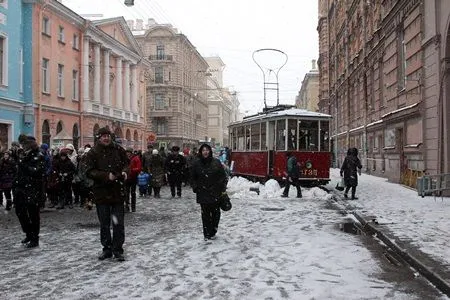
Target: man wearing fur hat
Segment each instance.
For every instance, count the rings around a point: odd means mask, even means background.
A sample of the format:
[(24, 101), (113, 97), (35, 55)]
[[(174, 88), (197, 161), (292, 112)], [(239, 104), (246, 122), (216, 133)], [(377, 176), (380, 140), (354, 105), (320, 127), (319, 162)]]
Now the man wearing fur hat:
[(40, 211), (39, 204), (42, 196), (43, 180), (45, 172), (45, 163), (44, 158), (34, 137), (30, 136), (20, 135), (19, 140), (23, 148), (23, 154), (20, 155), (18, 162), (18, 170), (16, 178), (13, 184), (15, 210), (21, 225), (22, 229), (27, 236), (21, 241), (28, 248), (33, 248), (39, 246), (40, 218)]
[[(114, 256), (117, 261), (124, 261), (123, 248), (123, 244), (125, 240), (124, 217), (124, 183), (127, 178), (128, 164), (127, 154), (123, 148), (112, 141), (110, 129), (104, 127), (99, 129), (98, 134), (98, 141), (94, 147), (87, 153), (85, 162), (86, 166), (86, 175), (93, 180), (93, 197), (96, 204), (97, 213), (100, 223), (100, 237), (103, 250), (98, 259), (103, 260)], [(111, 223), (113, 233), (111, 236)]]
[(172, 197), (175, 197), (175, 191), (177, 196), (181, 197), (182, 186), (183, 176), (183, 172), (185, 168), (186, 162), (183, 155), (179, 155), (180, 147), (173, 145), (171, 153), (167, 157), (165, 161), (165, 167), (167, 179), (170, 187)]

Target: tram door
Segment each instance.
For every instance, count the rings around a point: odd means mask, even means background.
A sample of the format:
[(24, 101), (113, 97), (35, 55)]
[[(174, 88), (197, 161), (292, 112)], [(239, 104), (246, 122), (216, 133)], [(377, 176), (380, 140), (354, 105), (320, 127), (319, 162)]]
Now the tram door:
[(268, 167), (269, 177), (272, 177), (273, 175), (274, 153), (276, 143), (275, 139), (276, 135), (276, 121), (269, 121), (267, 124), (268, 128), (267, 129), (267, 139), (268, 159)]

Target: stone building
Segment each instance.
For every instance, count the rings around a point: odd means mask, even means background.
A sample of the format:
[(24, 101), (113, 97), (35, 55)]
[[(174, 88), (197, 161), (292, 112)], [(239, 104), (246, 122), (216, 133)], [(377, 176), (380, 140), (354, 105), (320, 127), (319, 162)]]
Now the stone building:
[(144, 55), (152, 64), (151, 70), (148, 74), (147, 97), (147, 123), (152, 125), (151, 130), (154, 137), (153, 142), (159, 147), (169, 148), (176, 144), (182, 148), (198, 146), (198, 141), (208, 139), (207, 126), (208, 105), (207, 100), (207, 76), (208, 64), (185, 35), (178, 33), (177, 29), (168, 24), (157, 24), (153, 19), (149, 19), (148, 23), (144, 28), (142, 19), (137, 21), (135, 26), (132, 21), (128, 21), (128, 26), (132, 26), (134, 36), (142, 48)]
[(335, 166), (340, 166), (348, 147), (358, 147), (365, 170), (369, 173), (387, 177), (392, 181), (414, 186), (417, 177), (425, 173), (432, 174), (449, 172), (449, 129), (448, 112), (450, 85), (446, 76), (450, 54), (449, 41), (450, 1), (398, 0), (319, 0), (319, 18), (318, 22), (319, 42), (319, 65), (320, 77), (319, 110), (333, 115), (331, 133)]
[(301, 85), (301, 88), (298, 95), (296, 97), (295, 103), (296, 107), (316, 112), (319, 111), (318, 105), (319, 99), (319, 72), (316, 65), (316, 60), (312, 60), (312, 69), (308, 72), (305, 75)]
[(228, 89), (223, 87), (223, 72), (225, 65), (220, 57), (204, 57), (209, 66), (207, 73), (207, 81), (208, 115), (208, 135), (217, 147), (229, 146), (229, 137), (228, 126), (231, 121), (233, 108), (231, 100), (232, 96)]

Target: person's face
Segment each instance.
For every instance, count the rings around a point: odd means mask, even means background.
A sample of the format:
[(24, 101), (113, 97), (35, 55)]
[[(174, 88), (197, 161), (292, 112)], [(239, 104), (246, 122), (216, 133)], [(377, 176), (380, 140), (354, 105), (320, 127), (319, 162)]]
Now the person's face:
[(99, 142), (104, 145), (107, 145), (111, 143), (111, 135), (109, 134), (102, 134), (99, 139)]
[(203, 157), (206, 158), (209, 156), (210, 150), (206, 147), (204, 147), (201, 152)]

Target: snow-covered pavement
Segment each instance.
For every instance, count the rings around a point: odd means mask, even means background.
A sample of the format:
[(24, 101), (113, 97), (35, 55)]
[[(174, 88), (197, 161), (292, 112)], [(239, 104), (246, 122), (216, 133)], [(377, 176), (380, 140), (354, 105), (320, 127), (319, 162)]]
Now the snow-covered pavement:
[[(200, 212), (193, 193), (186, 187), (181, 198), (170, 199), (168, 189), (163, 190), (161, 199), (148, 198), (138, 199), (138, 212), (126, 214), (125, 262), (100, 261), (96, 258), (100, 250), (98, 223), (95, 210), (86, 211), (79, 208), (44, 212), (42, 216), (41, 240), (40, 247), (32, 250), (24, 249), (19, 243), (23, 237), (16, 216), (11, 212), (2, 212), (0, 219), (2, 234), (0, 249), (0, 299), (252, 299), (422, 299), (421, 295), (400, 282), (386, 281), (382, 275), (384, 271), (381, 263), (359, 237), (342, 232), (337, 227), (342, 217), (327, 204), (331, 196), (319, 188), (303, 189), (303, 199), (281, 198), (281, 190), (276, 182), (270, 181), (264, 186), (259, 186), (261, 193), (249, 192), (250, 183), (241, 178), (233, 178), (228, 185), (233, 207), (231, 211), (222, 213), (217, 240), (206, 243), (202, 239)], [(431, 293), (429, 299), (447, 299), (437, 293)], [(441, 202), (431, 200), (430, 204), (444, 206)], [(361, 179), (361, 202), (364, 185)], [(291, 189), (292, 196), (296, 193)]]

